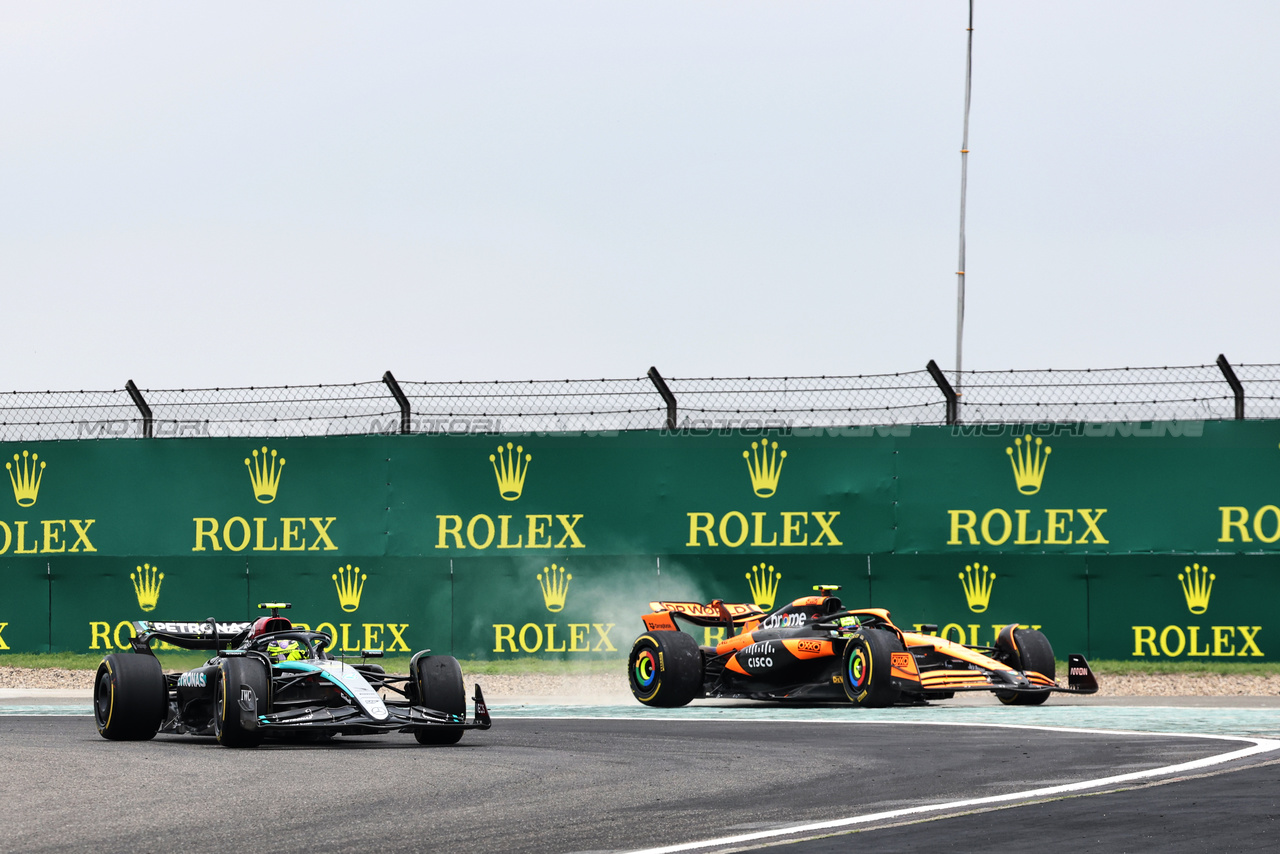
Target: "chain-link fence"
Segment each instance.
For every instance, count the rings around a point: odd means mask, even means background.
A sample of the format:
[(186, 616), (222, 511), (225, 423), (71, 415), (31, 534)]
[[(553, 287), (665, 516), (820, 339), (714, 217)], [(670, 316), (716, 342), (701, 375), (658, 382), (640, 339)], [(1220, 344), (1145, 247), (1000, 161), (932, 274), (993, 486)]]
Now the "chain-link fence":
[[(961, 417), (966, 422), (1209, 420), (1234, 418), (1235, 394), (1218, 365), (1176, 367), (1079, 370), (1015, 370), (995, 372), (964, 372), (960, 401)], [(1276, 417), (1274, 388), (1270, 388), (1271, 398), (1252, 397), (1251, 418)], [(1239, 366), (1253, 368), (1268, 368), (1272, 384), (1280, 377), (1280, 366)]]
[(1067, 370), (966, 371), (959, 377), (936, 368), (892, 374), (792, 377), (662, 378), (655, 369), (646, 376), (616, 379), (430, 382), (397, 382), (389, 372), (382, 380), (338, 385), (181, 389), (120, 389), (108, 391), (0, 392), (0, 441), (27, 441), (118, 437), (295, 436), (388, 433), (491, 433), (659, 430), (706, 431), (964, 423), (1074, 422), (1280, 418), (1280, 364), (1229, 364), (1222, 358), (1215, 365)]

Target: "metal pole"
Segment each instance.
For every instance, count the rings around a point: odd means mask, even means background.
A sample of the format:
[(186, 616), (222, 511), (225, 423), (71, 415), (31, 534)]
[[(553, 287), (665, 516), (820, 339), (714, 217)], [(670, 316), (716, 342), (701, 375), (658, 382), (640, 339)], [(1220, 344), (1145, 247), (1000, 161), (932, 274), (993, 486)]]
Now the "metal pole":
[(655, 367), (651, 366), (647, 374), (666, 404), (667, 409), (666, 430), (675, 431), (677, 427), (677, 400), (667, 385), (664, 379)]
[(944, 373), (932, 358), (925, 367), (946, 398), (946, 424), (951, 425), (958, 423), (958, 395), (946, 378)]
[(400, 407), (401, 415), (400, 434), (409, 434), (411, 430), (410, 424), (411, 418), (410, 402), (391, 372), (387, 370), (384, 374), (382, 379), (389, 389)]
[(1224, 354), (1219, 354), (1216, 362), (1233, 392), (1235, 400), (1235, 420), (1245, 420), (1245, 399), (1244, 388)]
[(143, 438), (153, 438), (153, 422), (152, 411), (132, 379), (129, 379), (126, 383), (126, 389), (134, 403), (141, 413), (143, 420)]
[(973, 22), (973, 0), (969, 0), (969, 6), (963, 132), (961, 152), (961, 178), (959, 236), (959, 254), (957, 276), (956, 362), (955, 379), (955, 389), (960, 390), (962, 383), (962, 352), (965, 294), (966, 247), (965, 234), (965, 221), (967, 186), (967, 166), (972, 70)]

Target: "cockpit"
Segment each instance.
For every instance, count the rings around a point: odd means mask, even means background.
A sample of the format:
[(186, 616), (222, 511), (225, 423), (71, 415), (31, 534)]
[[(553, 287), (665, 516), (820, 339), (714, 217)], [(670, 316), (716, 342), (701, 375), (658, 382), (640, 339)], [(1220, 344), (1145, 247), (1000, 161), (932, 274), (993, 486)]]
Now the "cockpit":
[(330, 640), (327, 634), (290, 629), (262, 634), (250, 640), (247, 648), (265, 653), (273, 662), (296, 661), (310, 659), (333, 659), (326, 649)]

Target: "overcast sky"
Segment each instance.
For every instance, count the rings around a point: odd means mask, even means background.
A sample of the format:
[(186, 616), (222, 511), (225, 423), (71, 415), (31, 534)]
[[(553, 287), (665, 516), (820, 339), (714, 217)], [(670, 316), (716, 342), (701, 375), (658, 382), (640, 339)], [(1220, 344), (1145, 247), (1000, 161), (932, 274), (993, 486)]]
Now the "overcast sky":
[[(145, 388), (371, 381), (389, 368), (402, 380), (629, 377), (655, 364), (669, 376), (807, 375), (919, 370), (929, 358), (953, 367), (966, 2), (681, 2), (21, 3), (0, 4), (0, 259), (5, 334), (0, 389), (120, 388), (129, 377)], [(1280, 362), (1280, 150), (1280, 4), (1269, 2), (976, 2), (969, 180), (966, 369), (1207, 364), (1221, 351), (1235, 362)]]

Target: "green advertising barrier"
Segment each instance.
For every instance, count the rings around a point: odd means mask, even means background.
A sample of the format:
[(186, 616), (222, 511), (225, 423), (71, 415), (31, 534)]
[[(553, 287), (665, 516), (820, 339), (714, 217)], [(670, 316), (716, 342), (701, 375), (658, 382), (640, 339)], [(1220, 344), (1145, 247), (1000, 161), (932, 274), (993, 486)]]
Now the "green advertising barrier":
[(497, 440), (481, 436), (413, 437), (389, 442), (392, 469), (389, 553), (458, 556), (517, 554), (652, 554), (859, 553), (892, 549), (894, 530), (892, 440), (874, 436), (839, 443), (824, 437), (761, 440), (734, 435), (703, 437), (670, 436), (649, 432), (608, 436), (544, 435)]
[(1277, 659), (1280, 631), (1275, 616), (1280, 569), (1275, 556), (1208, 555), (1115, 556), (1089, 558), (1089, 613), (1091, 648), (1096, 656), (1158, 662), (1171, 661), (1241, 662)]
[(0, 445), (0, 455), (7, 463), (13, 500), (0, 520), (0, 555), (85, 556), (238, 556), (384, 553), (387, 530), (388, 464), (384, 438), (271, 439), (270, 446), (258, 440), (217, 440), (182, 442), (111, 440)]
[[(283, 614), (296, 624), (333, 636), (332, 652), (351, 654), (366, 649), (382, 649), (389, 655), (408, 655), (423, 649), (449, 650), (453, 646), (450, 606), (452, 592), (448, 561), (437, 559), (371, 557), (345, 559), (265, 557), (249, 560), (249, 592), (252, 603), (289, 602), (293, 607)], [(264, 615), (253, 611), (252, 617)]]
[(50, 591), (47, 562), (38, 558), (0, 558), (0, 575), (4, 580), (3, 593), (0, 597), (0, 656), (8, 652), (48, 651), (51, 635), (50, 612)]
[(0, 555), (228, 555), (255, 556), (374, 555), (455, 557), (510, 554), (871, 554), (996, 552), (1113, 554), (1280, 551), (1280, 427), (1278, 422), (1155, 423), (1147, 426), (1076, 424), (903, 429), (898, 434), (731, 436), (540, 434), (497, 441), (491, 436), (397, 436), (148, 442), (111, 440), (0, 446), (8, 459), (15, 503), (0, 521)]
[(497, 659), (534, 655), (572, 660), (625, 656), (641, 625), (638, 619), (661, 588), (656, 559), (639, 556), (559, 555), (546, 559), (531, 555), (453, 559), (454, 577), (453, 612), (454, 648), (466, 657)]
[(1088, 642), (1088, 583), (1086, 563), (1083, 557), (1003, 554), (969, 559), (930, 555), (871, 556), (871, 603), (889, 609), (897, 626), (910, 630), (924, 623), (936, 624), (940, 635), (954, 641), (975, 645), (992, 645), (1001, 627), (1015, 622), (1045, 632), (1059, 660), (1073, 652), (1086, 653)]
[(1152, 422), (1143, 424), (986, 425), (951, 428), (918, 428), (898, 442), (897, 552), (980, 552), (1117, 554), (1168, 551), (1195, 552), (1276, 550), (1280, 540), (1280, 422)]
[[(763, 601), (771, 582), (747, 577), (773, 572), (775, 599), (793, 600), (817, 583), (838, 583), (849, 603), (884, 606), (906, 623), (936, 622), (981, 638), (1001, 620), (1043, 625), (1058, 649), (1081, 648), (1107, 658), (1152, 658), (1151, 646), (1132, 626), (1157, 628), (1154, 650), (1176, 650), (1180, 625), (1188, 656), (1220, 622), (1197, 628), (1171, 615), (1101, 620), (1153, 589), (1158, 554), (1193, 554), (1248, 574), (1251, 602), (1275, 600), (1280, 580), (1267, 556), (1280, 555), (1280, 421), (998, 425), (688, 433), (355, 436), (276, 439), (98, 440), (0, 445), (11, 487), (0, 501), (0, 651), (103, 650), (123, 622), (144, 617), (250, 619), (259, 599), (293, 601), (298, 622), (334, 628), (336, 645), (448, 649), (463, 657), (568, 656), (582, 653), (577, 626), (613, 625), (606, 644), (592, 639), (590, 655), (618, 655), (650, 599), (687, 598)], [(1246, 658), (1270, 658), (1265, 611), (1232, 621)], [(996, 576), (987, 612), (973, 611), (958, 575), (977, 564)], [(554, 566), (574, 575), (557, 612), (536, 577)], [(149, 611), (129, 575), (154, 570), (159, 604)]]
[(51, 558), (47, 593), (51, 606), (52, 652), (67, 651), (105, 653), (129, 648), (133, 620), (153, 620), (198, 622), (213, 616), (221, 621), (241, 621), (247, 618), (248, 587), (244, 559), (167, 557), (161, 559), (133, 560), (117, 557)]

